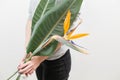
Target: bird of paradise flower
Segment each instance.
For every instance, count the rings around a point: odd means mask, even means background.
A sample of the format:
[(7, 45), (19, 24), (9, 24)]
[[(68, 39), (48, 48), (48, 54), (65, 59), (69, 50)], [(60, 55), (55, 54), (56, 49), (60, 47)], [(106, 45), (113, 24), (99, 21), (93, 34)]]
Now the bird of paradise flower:
[(70, 27), (70, 22), (71, 14), (70, 9), (67, 13), (64, 23), (63, 30), (64, 28), (64, 36), (62, 37), (58, 35), (55, 35), (53, 36), (49, 39), (48, 39), (47, 43), (46, 41), (43, 47), (43, 48), (48, 45), (52, 40), (53, 42), (53, 38), (54, 39), (61, 43), (66, 45), (71, 48), (82, 53), (87, 54), (88, 53), (86, 49), (83, 47), (79, 46), (72, 41), (71, 40), (77, 39), (88, 35), (88, 33), (74, 34), (73, 36), (73, 32), (74, 33), (76, 29), (79, 25), (81, 22), (79, 22), (79, 23), (76, 27), (69, 31)]
[(72, 35), (78, 26), (77, 24), (77, 27), (76, 27), (69, 32), (68, 31), (70, 26), (70, 22), (71, 14), (70, 9), (67, 14), (66, 18), (64, 22), (64, 38), (67, 40), (72, 40), (83, 37), (88, 35), (88, 33), (84, 33)]

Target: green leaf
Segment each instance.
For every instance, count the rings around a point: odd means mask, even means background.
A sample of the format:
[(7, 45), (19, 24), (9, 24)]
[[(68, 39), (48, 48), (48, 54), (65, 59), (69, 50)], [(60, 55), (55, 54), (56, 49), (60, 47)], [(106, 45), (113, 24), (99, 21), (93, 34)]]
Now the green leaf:
[(32, 21), (32, 26), (31, 30), (33, 31), (35, 25), (37, 21), (43, 17), (45, 13), (51, 9), (55, 4), (55, 0), (40, 0), (40, 1), (35, 11)]
[[(50, 36), (58, 34), (59, 35), (63, 35), (63, 24), (66, 14), (68, 10), (71, 10), (72, 15), (71, 22), (72, 24), (75, 19), (79, 11), (82, 1), (83, 0), (62, 0), (64, 1), (60, 4), (52, 8), (43, 15), (43, 17), (38, 20), (35, 25), (32, 33), (30, 41), (27, 47), (27, 53), (32, 52), (36, 49), (38, 48), (38, 46), (42, 45), (42, 43), (46, 41)], [(57, 45), (57, 43), (56, 45), (54, 40), (52, 44), (48, 44), (50, 45), (45, 47), (47, 48), (42, 50), (43, 51), (38, 51), (40, 52), (39, 55), (43, 55), (47, 53), (50, 53), (46, 55), (48, 55), (52, 54), (54, 51)], [(49, 48), (54, 47), (51, 49)], [(50, 49), (51, 51), (48, 50)]]

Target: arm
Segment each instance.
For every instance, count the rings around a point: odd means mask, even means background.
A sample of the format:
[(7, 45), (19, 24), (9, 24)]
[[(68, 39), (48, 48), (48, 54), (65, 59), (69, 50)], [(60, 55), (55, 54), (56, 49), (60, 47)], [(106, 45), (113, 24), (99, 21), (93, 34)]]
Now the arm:
[[(31, 61), (29, 61), (25, 63), (24, 64), (24, 59), (28, 56), (30, 55), (26, 55), (26, 52), (25, 54), (25, 55), (21, 62), (20, 63), (18, 67), (19, 73), (29, 75), (27, 74), (32, 74), (40, 64), (42, 62), (46, 59), (49, 57), (47, 56), (36, 56), (32, 57)], [(30, 39), (31, 31), (31, 22), (33, 21), (29, 20), (27, 22), (25, 33), (25, 51), (26, 51), (26, 47)]]

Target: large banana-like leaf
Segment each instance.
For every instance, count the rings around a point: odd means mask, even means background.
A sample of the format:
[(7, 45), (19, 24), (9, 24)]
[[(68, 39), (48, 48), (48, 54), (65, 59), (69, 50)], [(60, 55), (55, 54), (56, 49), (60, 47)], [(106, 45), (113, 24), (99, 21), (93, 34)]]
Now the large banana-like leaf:
[(36, 23), (39, 19), (43, 19), (42, 18), (46, 12), (50, 10), (55, 4), (55, 0), (40, 0), (40, 1), (35, 11), (32, 21), (32, 26), (31, 30), (33, 31), (34, 27)]
[[(48, 39), (48, 37), (55, 34), (62, 35), (63, 35), (63, 25), (64, 19), (66, 15), (66, 12), (69, 10), (71, 10), (72, 15), (71, 22), (72, 24), (75, 19), (79, 11), (82, 1), (83, 0), (63, 0), (63, 2), (62, 3), (58, 5), (53, 8), (52, 8), (46, 13), (45, 14), (42, 18), (42, 19), (40, 18), (37, 22), (34, 27), (33, 32), (31, 36), (31, 38), (27, 48), (27, 53), (32, 52), (39, 46)], [(47, 53), (46, 55), (49, 55), (54, 52), (55, 49), (57, 45), (56, 43), (58, 42), (52, 41), (54, 42), (50, 44), (45, 48), (41, 51), (40, 52), (39, 56), (40, 55), (44, 55), (46, 53)]]

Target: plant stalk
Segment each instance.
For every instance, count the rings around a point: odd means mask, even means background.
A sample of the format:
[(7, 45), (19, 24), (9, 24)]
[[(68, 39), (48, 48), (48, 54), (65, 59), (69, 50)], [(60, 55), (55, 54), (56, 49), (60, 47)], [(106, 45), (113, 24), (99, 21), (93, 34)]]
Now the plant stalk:
[(20, 80), (21, 74), (19, 74), (16, 79), (16, 80)]
[(15, 75), (18, 73), (18, 69), (15, 73), (14, 71), (14, 74), (10, 76), (7, 80), (9, 80)]

